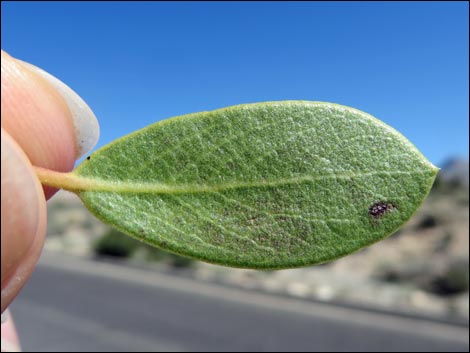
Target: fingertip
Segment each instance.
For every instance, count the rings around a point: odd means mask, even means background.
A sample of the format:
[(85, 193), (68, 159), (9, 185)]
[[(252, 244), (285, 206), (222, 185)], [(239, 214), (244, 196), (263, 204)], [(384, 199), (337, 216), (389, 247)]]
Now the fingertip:
[(2, 52), (1, 69), (1, 104), (2, 126), (17, 143), (21, 146), (33, 165), (64, 172), (70, 170), (74, 165), (76, 154), (76, 146), (74, 130), (69, 110), (64, 100), (53, 87), (37, 74), (27, 69), (6, 53)]
[[(64, 99), (51, 84), (39, 75), (28, 69), (13, 58), (2, 51), (1, 64), (1, 112), (2, 118), (1, 125), (19, 145), (33, 165), (61, 172), (68, 172), (73, 168), (77, 154), (77, 144), (70, 111)], [(51, 196), (55, 190), (49, 188), (44, 188), (47, 197)]]
[(99, 125), (96, 117), (91, 109), (79, 95), (68, 86), (54, 76), (36, 66), (18, 59), (16, 59), (19, 63), (40, 76), (46, 80), (58, 91), (65, 101), (71, 114), (72, 120), (74, 126), (77, 145), (77, 158), (79, 158), (90, 151), (97, 143), (99, 136)]

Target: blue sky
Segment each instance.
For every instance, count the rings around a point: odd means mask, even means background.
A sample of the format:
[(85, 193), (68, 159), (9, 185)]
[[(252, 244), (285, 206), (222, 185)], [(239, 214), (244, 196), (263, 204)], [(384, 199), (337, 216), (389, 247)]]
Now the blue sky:
[(408, 138), (438, 167), (449, 156), (468, 157), (469, 101), (469, 48), (468, 44), (469, 6), (467, 2), (209, 2), (1, 2), (1, 30), (2, 48), (12, 55), (40, 66), (64, 81), (87, 101), (99, 119), (101, 128), (100, 146), (156, 121), (178, 115), (244, 103), (292, 99), (335, 102), (361, 109), (388, 123)]

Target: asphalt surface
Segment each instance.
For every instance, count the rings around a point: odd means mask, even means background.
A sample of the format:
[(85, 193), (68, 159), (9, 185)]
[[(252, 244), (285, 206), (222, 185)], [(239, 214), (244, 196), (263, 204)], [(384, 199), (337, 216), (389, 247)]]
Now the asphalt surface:
[(456, 325), (410, 317), (404, 317), (240, 290), (151, 271), (49, 254), (42, 258), (33, 276), (11, 307), (24, 351), (259, 351), (469, 351), (468, 326)]

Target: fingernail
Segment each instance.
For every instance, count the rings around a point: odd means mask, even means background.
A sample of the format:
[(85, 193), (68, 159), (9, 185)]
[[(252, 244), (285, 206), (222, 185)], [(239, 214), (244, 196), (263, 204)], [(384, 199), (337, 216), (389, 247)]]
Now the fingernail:
[(78, 153), (77, 158), (81, 157), (90, 151), (97, 143), (99, 136), (99, 124), (93, 112), (80, 96), (60, 80), (38, 67), (18, 59), (19, 62), (45, 79), (61, 94), (68, 106), (71, 113), (75, 130), (75, 134), (77, 139), (77, 149)]

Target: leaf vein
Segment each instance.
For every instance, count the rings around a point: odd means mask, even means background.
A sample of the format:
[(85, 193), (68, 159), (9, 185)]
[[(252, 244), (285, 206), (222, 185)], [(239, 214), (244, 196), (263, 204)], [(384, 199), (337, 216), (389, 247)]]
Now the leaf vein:
[(320, 175), (295, 176), (288, 178), (283, 178), (276, 180), (266, 180), (250, 181), (228, 182), (214, 185), (206, 184), (187, 184), (171, 185), (157, 182), (153, 183), (143, 183), (138, 181), (130, 182), (117, 182), (94, 178), (77, 177), (82, 182), (77, 182), (75, 190), (102, 192), (133, 193), (172, 194), (190, 194), (199, 193), (222, 192), (227, 190), (238, 189), (272, 187), (277, 187), (287, 185), (292, 185), (331, 179), (342, 179), (344, 180), (377, 176), (388, 176), (413, 175), (429, 173), (429, 171), (377, 171), (362, 173), (345, 173), (342, 171), (337, 173), (333, 172), (329, 174)]

